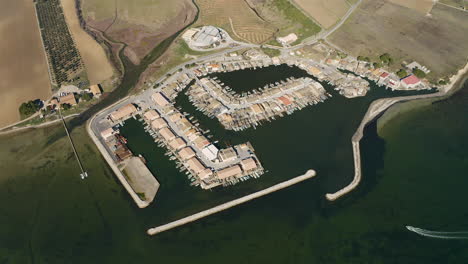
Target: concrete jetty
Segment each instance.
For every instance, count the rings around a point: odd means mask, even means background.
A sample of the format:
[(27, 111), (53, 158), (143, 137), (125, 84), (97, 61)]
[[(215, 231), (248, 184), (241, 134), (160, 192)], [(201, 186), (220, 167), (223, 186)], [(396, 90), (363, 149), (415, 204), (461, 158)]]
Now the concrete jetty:
[(393, 105), (401, 102), (419, 99), (424, 99), (444, 96), (452, 93), (455, 86), (463, 77), (468, 71), (468, 62), (464, 67), (458, 71), (455, 75), (450, 78), (450, 83), (442, 88), (440, 91), (435, 93), (422, 95), (406, 96), (380, 99), (373, 102), (370, 106), (359, 126), (352, 138), (353, 153), (354, 159), (355, 174), (351, 183), (343, 188), (334, 193), (327, 193), (326, 198), (331, 201), (333, 201), (348, 193), (357, 187), (361, 179), (361, 164), (359, 144), (360, 140), (362, 139), (364, 127), (381, 113), (385, 111)]
[(363, 131), (366, 125), (377, 117), (378, 115), (386, 110), (393, 105), (400, 102), (418, 99), (437, 97), (441, 96), (445, 94), (445, 92), (438, 92), (436, 93), (423, 95), (407, 96), (391, 98), (387, 98), (381, 99), (375, 101), (369, 106), (368, 110), (365, 115), (358, 128), (353, 136), (351, 141), (353, 149), (354, 164), (355, 172), (354, 177), (351, 183), (343, 188), (334, 193), (327, 193), (326, 198), (331, 201), (334, 201), (344, 195), (350, 192), (357, 187), (360, 182), (361, 178), (361, 166), (360, 147), (359, 143), (363, 136)]
[(268, 194), (282, 189), (303, 181), (313, 177), (317, 174), (315, 171), (311, 169), (306, 172), (305, 174), (283, 182), (270, 187), (265, 189), (251, 194), (228, 202), (206, 210), (200, 212), (180, 219), (163, 225), (148, 229), (147, 232), (148, 235), (154, 235), (191, 222), (198, 220), (202, 218), (233, 207)]

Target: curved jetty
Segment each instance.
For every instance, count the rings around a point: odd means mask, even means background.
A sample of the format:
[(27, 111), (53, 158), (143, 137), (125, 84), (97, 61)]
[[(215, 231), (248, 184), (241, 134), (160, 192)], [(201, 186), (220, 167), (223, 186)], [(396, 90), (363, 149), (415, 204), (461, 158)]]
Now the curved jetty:
[(444, 87), (438, 92), (430, 94), (398, 97), (380, 99), (373, 102), (369, 107), (357, 130), (352, 138), (353, 153), (354, 159), (355, 173), (353, 181), (342, 189), (334, 193), (327, 193), (326, 198), (331, 201), (333, 201), (348, 193), (358, 186), (361, 179), (361, 165), (359, 143), (362, 138), (365, 125), (370, 122), (380, 114), (396, 103), (412, 100), (439, 97), (449, 94), (459, 80), (461, 80), (468, 71), (468, 62), (464, 67), (458, 71), (455, 75), (450, 78), (450, 83)]
[(444, 92), (438, 92), (436, 93), (423, 95), (407, 96), (391, 98), (380, 99), (373, 102), (370, 106), (359, 126), (352, 138), (353, 153), (354, 159), (355, 174), (352, 182), (348, 185), (338, 191), (334, 193), (327, 193), (326, 198), (331, 201), (333, 201), (348, 193), (357, 187), (361, 179), (361, 163), (359, 143), (363, 136), (364, 127), (381, 113), (388, 109), (391, 106), (399, 102), (407, 101), (416, 99), (420, 99), (441, 96), (445, 94)]
[(313, 177), (317, 174), (314, 170), (308, 170), (305, 174), (283, 182), (262, 190), (240, 198), (231, 201), (206, 210), (200, 212), (163, 225), (148, 229), (147, 231), (148, 235), (154, 235), (191, 222), (198, 220), (202, 218), (216, 213), (230, 208), (249, 201), (282, 189), (303, 181)]

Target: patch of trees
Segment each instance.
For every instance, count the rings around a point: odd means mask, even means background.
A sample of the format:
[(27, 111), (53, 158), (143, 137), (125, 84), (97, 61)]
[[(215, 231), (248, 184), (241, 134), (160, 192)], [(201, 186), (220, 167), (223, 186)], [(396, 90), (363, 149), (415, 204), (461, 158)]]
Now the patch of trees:
[(401, 69), (396, 73), (398, 77), (403, 78), (407, 76), (409, 74), (405, 71), (407, 70)]
[(412, 72), (415, 76), (421, 79), (425, 77), (426, 75), (426, 73), (420, 69), (416, 67), (416, 68), (413, 69)]
[(63, 83), (71, 83), (73, 78), (83, 71), (84, 67), (80, 54), (68, 29), (60, 2), (59, 0), (37, 0), (35, 6), (38, 20), (40, 25), (41, 35), (46, 53), (49, 61), (50, 69), (52, 73), (52, 83), (59, 86)]
[(449, 84), (447, 83), (449, 82), (448, 78), (442, 78), (444, 79), (440, 79), (438, 82), (438, 84), (443, 85)]
[(21, 104), (19, 108), (19, 111), (22, 117), (27, 117), (35, 113), (41, 109), (42, 105), (41, 101), (39, 100), (32, 100)]
[(62, 104), (61, 106), (64, 110), (68, 110), (71, 109), (72, 106), (70, 104), (66, 103)]
[(361, 61), (370, 62), (370, 58), (365, 56), (361, 56), (361, 55), (357, 57), (357, 60)]
[(87, 101), (91, 100), (93, 96), (91, 95), (93, 94), (87, 93), (86, 92), (82, 94), (81, 97), (82, 100)]
[(347, 57), (348, 55), (346, 53), (342, 52), (339, 52), (338, 50), (337, 55), (342, 59), (343, 59)]
[(391, 58), (391, 56), (387, 53), (385, 53), (381, 55), (380, 54), (379, 58), (382, 64), (391, 65), (393, 62), (393, 58)]

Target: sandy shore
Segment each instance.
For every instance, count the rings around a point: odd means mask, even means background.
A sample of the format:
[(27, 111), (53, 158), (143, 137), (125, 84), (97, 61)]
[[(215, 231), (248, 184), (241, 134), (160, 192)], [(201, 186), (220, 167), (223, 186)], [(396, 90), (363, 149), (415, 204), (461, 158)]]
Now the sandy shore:
[(354, 177), (351, 183), (334, 193), (327, 193), (326, 198), (331, 201), (334, 201), (355, 189), (359, 184), (361, 180), (361, 163), (359, 143), (363, 136), (363, 131), (366, 125), (375, 119), (378, 115), (397, 103), (407, 101), (420, 99), (440, 97), (448, 95), (455, 90), (454, 88), (462, 77), (466, 75), (468, 71), (468, 64), (466, 64), (464, 68), (460, 69), (455, 75), (450, 78), (450, 83), (442, 87), (439, 92), (431, 94), (399, 97), (380, 99), (372, 102), (358, 128), (353, 136), (351, 141), (353, 149), (353, 155), (355, 172)]
[(316, 172), (313, 170), (308, 170), (305, 174), (275, 185), (260, 191), (251, 194), (231, 201), (217, 206), (183, 218), (163, 225), (148, 229), (147, 232), (150, 235), (154, 235), (171, 229), (200, 219), (205, 217), (230, 208), (241, 204), (260, 197), (282, 189), (303, 181), (311, 178), (315, 176)]

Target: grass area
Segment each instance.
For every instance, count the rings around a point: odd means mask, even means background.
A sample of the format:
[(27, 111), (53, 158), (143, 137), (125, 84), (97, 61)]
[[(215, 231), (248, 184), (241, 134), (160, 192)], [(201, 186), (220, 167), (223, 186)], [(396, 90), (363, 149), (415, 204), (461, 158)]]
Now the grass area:
[(137, 194), (140, 199), (144, 201), (146, 200), (146, 198), (145, 193), (139, 192)]
[(155, 47), (163, 40), (180, 30), (193, 21), (196, 14), (196, 9), (191, 0), (175, 0), (171, 1), (159, 0), (145, 0), (137, 1), (115, 0), (87, 0), (82, 3), (83, 15), (87, 23), (92, 27), (101, 31), (105, 31), (108, 36), (119, 41), (127, 44), (126, 54), (136, 65), (142, 59)]
[(189, 48), (187, 44), (183, 40), (179, 38), (171, 45), (161, 59), (161, 62), (157, 64), (158, 69), (151, 77), (150, 81), (155, 81), (164, 75), (173, 68), (181, 64), (197, 57), (204, 54), (208, 54), (210, 52), (204, 52), (194, 51)]
[(431, 73), (427, 76), (431, 81), (454, 74), (458, 69), (465, 65), (468, 54), (468, 50), (464, 44), (468, 42), (466, 16), (465, 12), (441, 5), (435, 5), (431, 12), (432, 17), (428, 17), (423, 14), (387, 1), (379, 0), (364, 0), (343, 26), (338, 29), (328, 40), (354, 56), (365, 56), (375, 61), (380, 54), (387, 53), (394, 59), (392, 67), (399, 68), (401, 63), (416, 61), (430, 69)]
[(294, 32), (298, 37), (297, 43), (303, 40), (320, 32), (321, 27), (315, 23), (300, 10), (297, 8), (287, 0), (267, 0), (261, 3), (255, 4), (255, 8), (262, 17), (270, 22), (279, 29), (275, 36), (283, 36)]
[(262, 51), (267, 55), (271, 57), (279, 56), (281, 53), (281, 51), (277, 49), (266, 48), (262, 48)]
[(183, 63), (197, 58), (201, 56), (219, 52), (224, 49), (208, 51), (197, 51), (191, 50), (185, 42), (185, 41), (180, 38), (178, 38), (168, 49), (166, 53), (161, 59), (161, 62), (157, 64), (158, 69), (151, 77), (150, 81), (155, 81), (164, 75), (173, 68)]
[(176, 16), (184, 6), (187, 1), (185, 0), (175, 0), (171, 1), (161, 0), (139, 0), (137, 3), (124, 0), (87, 0), (83, 2), (82, 7), (86, 17), (102, 20), (113, 18), (116, 11), (119, 15), (119, 19), (123, 20), (115, 26), (123, 27), (125, 23), (131, 23), (139, 25), (144, 25), (150, 28), (157, 28), (171, 20), (171, 18)]
[(196, 0), (200, 10), (200, 15), (199, 20), (196, 25), (214, 25), (225, 29), (234, 38), (243, 41), (248, 41), (254, 43), (266, 43), (270, 44), (276, 37), (286, 35), (290, 33), (295, 33), (299, 36), (299, 41), (318, 33), (321, 29), (319, 26), (287, 0), (243, 1), (245, 0)]

